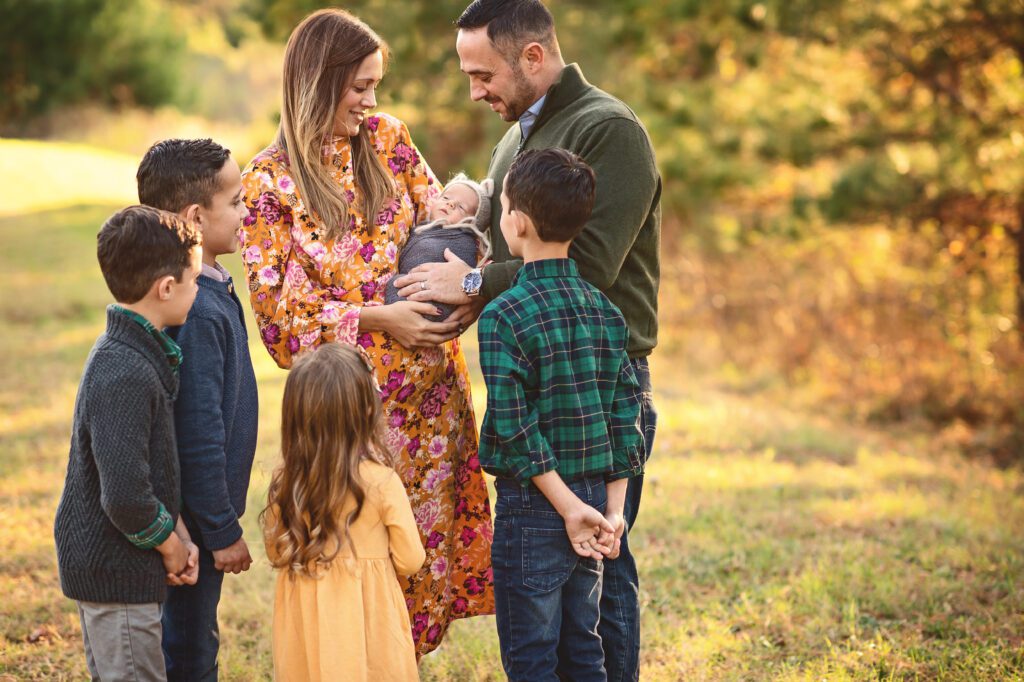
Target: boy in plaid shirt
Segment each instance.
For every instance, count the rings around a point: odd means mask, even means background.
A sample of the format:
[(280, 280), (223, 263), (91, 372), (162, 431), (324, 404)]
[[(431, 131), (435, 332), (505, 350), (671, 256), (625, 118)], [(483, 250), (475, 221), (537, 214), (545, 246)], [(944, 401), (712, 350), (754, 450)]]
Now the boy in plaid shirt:
[(594, 172), (578, 156), (561, 149), (525, 150), (512, 165), (504, 182), (500, 227), (512, 253), (525, 261), (511, 288), (487, 304), (479, 320), (480, 359), (488, 391), (480, 448), (482, 468), (496, 476), (497, 502), (492, 553), (498, 628), (503, 666), (509, 680), (540, 680), (566, 676), (575, 680), (605, 680), (602, 644), (597, 632), (603, 560), (616, 558), (625, 523), (622, 514), (628, 478), (643, 473), (643, 440), (639, 427), (640, 389), (625, 351), (628, 331), (620, 311), (599, 290), (582, 279), (567, 249), (591, 214), (595, 188)]

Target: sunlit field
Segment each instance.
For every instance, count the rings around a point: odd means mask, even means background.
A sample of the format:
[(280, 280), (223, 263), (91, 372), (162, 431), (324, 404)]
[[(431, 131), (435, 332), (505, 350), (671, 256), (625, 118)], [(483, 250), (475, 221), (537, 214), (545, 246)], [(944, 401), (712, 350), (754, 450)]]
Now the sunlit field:
[[(871, 430), (764, 395), (729, 391), (707, 371), (699, 379), (684, 371), (682, 358), (656, 353), (652, 361), (660, 427), (640, 518), (631, 539), (641, 572), (643, 680), (1021, 680), (1024, 674), (1024, 476), (1019, 469), (1002, 470), (941, 451), (929, 433), (909, 428)], [(13, 198), (24, 202), (0, 220), (0, 270), (4, 293), (0, 301), (0, 664), (0, 680), (87, 679), (76, 609), (59, 591), (51, 524), (63, 481), (73, 401), (83, 362), (102, 325), (108, 296), (95, 261), (95, 233), (116, 205), (80, 205), (41, 212), (37, 208), (83, 202), (83, 195), (61, 196)], [(261, 555), (248, 574), (228, 576), (221, 608), (222, 642), (221, 679), (236, 682), (271, 678), (270, 635), (273, 575)], [(493, 618), (477, 618), (454, 625), (440, 650), (422, 661), (424, 680), (503, 680)], [(244, 526), (250, 547), (261, 548), (256, 518), (279, 447), (279, 405), (284, 376), (257, 342), (251, 347), (261, 394), (260, 443)], [(482, 414), (484, 392), (478, 371), (473, 377), (478, 417)], [(471, 366), (477, 368), (473, 332), (465, 343)], [(87, 163), (68, 171), (87, 179), (93, 166)], [(240, 263), (229, 259), (225, 264), (240, 279)], [(665, 340), (686, 330), (672, 327), (663, 331)], [(121, 193), (103, 201), (128, 201)]]

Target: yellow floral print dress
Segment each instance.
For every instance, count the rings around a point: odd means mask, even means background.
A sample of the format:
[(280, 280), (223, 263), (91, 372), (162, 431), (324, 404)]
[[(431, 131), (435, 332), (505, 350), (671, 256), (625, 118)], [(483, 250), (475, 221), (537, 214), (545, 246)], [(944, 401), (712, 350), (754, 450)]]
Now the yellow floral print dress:
[(399, 472), (405, 485), (427, 555), (423, 569), (402, 582), (418, 655), (436, 649), (450, 623), (457, 618), (494, 613), (493, 582), (490, 558), (492, 524), (486, 488), (478, 459), (476, 430), (467, 367), (458, 338), (436, 348), (408, 350), (386, 332), (359, 332), (359, 316), (363, 306), (383, 305), (386, 282), (397, 272), (397, 257), (413, 226), (426, 218), (426, 201), (442, 189), (413, 143), (403, 122), (381, 113), (365, 120), (376, 154), (395, 179), (399, 198), (374, 217), (372, 226), (357, 208), (362, 202), (351, 168), (351, 147), (348, 138), (336, 138), (323, 149), (333, 173), (350, 200), (349, 229), (339, 239), (327, 239), (312, 218), (289, 175), (287, 154), (272, 145), (255, 157), (243, 173), (244, 199), (249, 212), (241, 231), (241, 246), (253, 308), (263, 343), (279, 366), (289, 368), (296, 354), (329, 341), (360, 345), (373, 360), (386, 416), (388, 444), (400, 455)]

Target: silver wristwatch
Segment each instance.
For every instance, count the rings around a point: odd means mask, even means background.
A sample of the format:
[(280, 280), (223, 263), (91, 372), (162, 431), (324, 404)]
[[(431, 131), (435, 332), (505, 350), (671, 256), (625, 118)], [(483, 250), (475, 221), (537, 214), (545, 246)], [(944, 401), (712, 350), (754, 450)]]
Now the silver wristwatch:
[(472, 297), (479, 295), (482, 285), (482, 268), (474, 268), (467, 273), (463, 278), (461, 286), (462, 290), (467, 296)]

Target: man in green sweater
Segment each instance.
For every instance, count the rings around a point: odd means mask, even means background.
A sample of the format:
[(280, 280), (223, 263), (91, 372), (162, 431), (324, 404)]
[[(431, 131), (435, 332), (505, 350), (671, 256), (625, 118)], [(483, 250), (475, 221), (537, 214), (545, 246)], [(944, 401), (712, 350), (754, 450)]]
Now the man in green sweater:
[[(630, 331), (627, 351), (640, 382), (644, 398), (641, 413), (647, 457), (653, 443), (656, 416), (653, 408), (647, 359), (657, 342), (661, 182), (649, 136), (632, 110), (622, 102), (588, 83), (577, 65), (563, 63), (551, 14), (539, 0), (474, 0), (458, 20), (457, 48), (461, 70), (469, 77), (471, 99), (486, 102), (505, 122), (514, 123), (494, 149), (487, 177), (494, 180), (494, 196), (499, 196), (507, 169), (521, 150), (560, 147), (580, 155), (596, 174), (596, 198), (592, 215), (570, 250), (582, 277), (602, 290), (623, 313)], [(522, 261), (511, 256), (498, 226), (501, 206), (493, 201), (491, 236), (495, 261), (478, 270), (448, 253), (446, 263), (422, 265), (397, 282), (403, 296), (461, 305), (451, 318), (469, 326), (484, 304), (508, 288)], [(635, 563), (628, 547), (628, 533), (623, 537), (621, 558), (605, 561), (600, 629), (609, 681), (639, 678), (639, 626), (638, 581)], [(631, 478), (626, 503), (627, 528), (632, 526), (639, 508), (643, 477)]]

